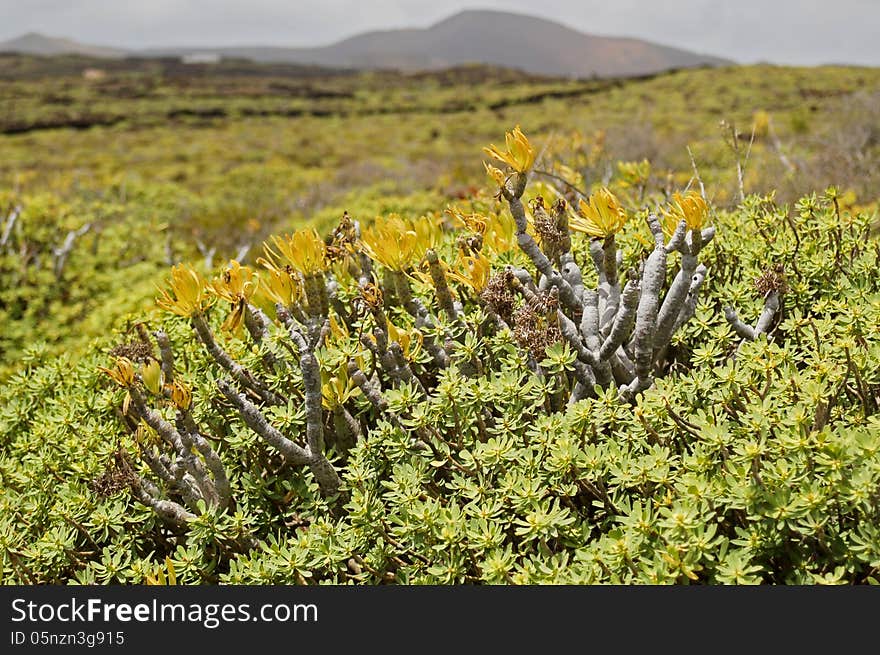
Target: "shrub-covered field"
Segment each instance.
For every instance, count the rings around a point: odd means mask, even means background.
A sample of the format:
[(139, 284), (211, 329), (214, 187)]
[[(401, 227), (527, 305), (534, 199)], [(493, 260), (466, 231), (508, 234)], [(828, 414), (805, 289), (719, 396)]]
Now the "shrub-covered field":
[[(16, 583), (779, 583), (871, 583), (879, 581), (880, 537), (876, 533), (880, 476), (880, 244), (876, 230), (877, 72), (869, 69), (777, 69), (758, 67), (681, 73), (616, 83), (539, 80), (492, 72), (472, 107), (447, 107), (478, 72), (395, 80), (386, 112), (370, 112), (370, 79), (344, 75), (308, 84), (335, 91), (296, 102), (336, 104), (326, 114), (256, 116), (241, 109), (282, 102), (262, 96), (272, 81), (229, 82), (225, 114), (178, 122), (162, 107), (205, 102), (169, 92), (171, 75), (153, 77), (148, 98), (121, 96), (125, 121), (75, 132), (38, 125), (1, 138), (9, 155), (0, 165), (0, 528), (2, 581)], [(5, 97), (27, 98), (57, 83), (27, 74), (6, 83)], [(66, 71), (72, 110), (96, 90)], [(130, 84), (146, 84), (145, 72), (127, 72)], [(220, 80), (206, 79), (206, 95), (219, 92)]]

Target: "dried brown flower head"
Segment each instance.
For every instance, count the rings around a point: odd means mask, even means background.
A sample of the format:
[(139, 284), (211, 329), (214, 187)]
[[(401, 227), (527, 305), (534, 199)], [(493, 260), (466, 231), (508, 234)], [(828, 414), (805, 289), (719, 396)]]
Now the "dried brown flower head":
[(787, 280), (784, 272), (784, 268), (782, 264), (777, 264), (764, 270), (762, 274), (755, 282), (755, 287), (762, 297), (767, 295), (769, 292), (774, 291), (781, 295), (786, 293), (788, 290)]
[(539, 293), (514, 312), (513, 316), (514, 328), (514, 336), (520, 346), (527, 350), (538, 362), (546, 357), (546, 348), (560, 341), (562, 337), (558, 324), (557, 312), (558, 308), (558, 291), (554, 288), (552, 291)]
[(110, 355), (115, 358), (124, 357), (133, 362), (146, 363), (154, 358), (153, 348), (150, 344), (142, 341), (133, 341), (131, 342), (119, 344), (112, 348)]
[(129, 487), (136, 477), (126, 454), (122, 448), (118, 448), (114, 453), (112, 461), (108, 461), (104, 471), (98, 476), (92, 480), (88, 484), (91, 491), (101, 497), (109, 497)]
[(542, 196), (537, 196), (531, 205), (535, 230), (539, 238), (542, 250), (552, 261), (558, 261), (559, 256), (570, 249), (571, 241), (568, 229), (567, 217), (564, 210), (565, 206), (564, 201), (562, 206), (563, 210), (561, 214), (557, 211), (559, 204), (554, 206), (552, 216), (548, 211)]
[(354, 222), (347, 211), (345, 211), (339, 223), (331, 233), (326, 246), (326, 253), (327, 257), (330, 262), (342, 261), (357, 251), (357, 231)]
[(480, 298), (503, 320), (507, 323), (511, 323), (516, 304), (517, 297), (513, 290), (514, 274), (508, 270), (504, 270), (491, 276), (486, 286), (480, 294)]

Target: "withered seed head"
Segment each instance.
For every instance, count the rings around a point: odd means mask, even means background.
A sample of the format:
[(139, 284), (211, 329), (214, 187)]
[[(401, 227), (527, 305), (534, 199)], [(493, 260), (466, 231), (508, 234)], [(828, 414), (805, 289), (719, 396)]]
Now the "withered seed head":
[(128, 487), (135, 481), (136, 477), (126, 454), (121, 447), (115, 451), (112, 461), (108, 461), (104, 471), (88, 483), (90, 490), (97, 495), (103, 497), (109, 497)]
[(514, 328), (514, 336), (520, 346), (529, 351), (536, 360), (541, 361), (546, 355), (546, 348), (560, 341), (562, 337), (557, 318), (558, 300), (558, 292), (545, 292), (537, 295), (514, 312), (513, 316)]
[(142, 341), (134, 341), (117, 345), (110, 351), (110, 355), (115, 358), (124, 357), (134, 362), (146, 363), (154, 358), (153, 348), (150, 344)]
[(570, 249), (571, 243), (567, 227), (567, 220), (561, 221), (554, 207), (554, 213), (552, 217), (548, 212), (544, 200), (541, 196), (537, 196), (531, 205), (535, 230), (540, 240), (542, 251), (550, 258), (556, 262), (560, 255)]
[(516, 278), (510, 270), (503, 270), (491, 276), (486, 286), (480, 295), (481, 299), (489, 305), (491, 309), (503, 319), (507, 323), (511, 322), (516, 304), (517, 296), (513, 291), (512, 282)]
[(357, 232), (353, 221), (347, 211), (345, 211), (339, 223), (331, 233), (325, 245), (327, 258), (332, 262), (341, 261), (356, 251), (357, 243)]
[(761, 276), (755, 282), (755, 287), (762, 297), (767, 295), (768, 292), (774, 291), (781, 295), (786, 293), (788, 290), (787, 280), (784, 272), (784, 268), (782, 264), (777, 264), (764, 270)]

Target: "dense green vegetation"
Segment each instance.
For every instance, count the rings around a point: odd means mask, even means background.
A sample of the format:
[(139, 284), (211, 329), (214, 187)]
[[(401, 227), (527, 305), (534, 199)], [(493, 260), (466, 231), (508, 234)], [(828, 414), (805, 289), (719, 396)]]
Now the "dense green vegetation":
[[(475, 68), (415, 77), (265, 69), (190, 72), (141, 64), (84, 79), (80, 73), (95, 62), (1, 61), (0, 90), (0, 318), (0, 574), (5, 582), (146, 582), (175, 578), (179, 583), (453, 582), (802, 583), (877, 582), (880, 367), (880, 247), (875, 230), (879, 154), (880, 74), (875, 69), (750, 67), (684, 72), (628, 81), (564, 81)], [(584, 306), (565, 303), (565, 282), (539, 284), (535, 254), (516, 245), (518, 190), (531, 234), (554, 268), (576, 261), (587, 288), (606, 293), (591, 251), (620, 252), (620, 289), (633, 273), (645, 298), (654, 243), (646, 217), (667, 215), (667, 245), (679, 218), (687, 220), (688, 245), (670, 249), (657, 294), (669, 298), (695, 238), (695, 256), (708, 270), (692, 314), (651, 359), (645, 381), (591, 365), (598, 385), (584, 385), (589, 338), (564, 336), (565, 317), (578, 323)], [(487, 177), (480, 150), (519, 122), (528, 133), (535, 162), (512, 157)], [(637, 323), (623, 334), (631, 358), (641, 349)], [(610, 214), (594, 213), (602, 185), (610, 188)], [(307, 352), (320, 369), (318, 409)], [(163, 356), (154, 331), (166, 333), (174, 361)], [(603, 216), (626, 216), (622, 225), (589, 227)], [(166, 290), (166, 310), (156, 307), (157, 285)], [(194, 442), (181, 451), (169, 429)], [(298, 229), (293, 242), (266, 239)], [(217, 348), (246, 369), (230, 368)], [(730, 305), (743, 322), (724, 317)]]

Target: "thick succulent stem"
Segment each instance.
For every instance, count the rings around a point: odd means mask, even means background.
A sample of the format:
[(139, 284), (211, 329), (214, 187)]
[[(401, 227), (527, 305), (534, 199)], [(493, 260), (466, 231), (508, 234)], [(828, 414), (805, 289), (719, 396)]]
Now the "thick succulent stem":
[(638, 280), (629, 280), (624, 288), (618, 310), (607, 336), (599, 349), (598, 358), (603, 361), (608, 360), (623, 343), (629, 335), (634, 325), (641, 289)]
[(389, 345), (389, 352), (393, 359), (396, 366), (397, 376), (400, 381), (413, 384), (425, 393), (425, 390), (421, 382), (413, 373), (405, 357), (401, 344), (393, 340)]
[(673, 332), (677, 320), (681, 312), (688, 295), (692, 279), (697, 267), (697, 257), (689, 253), (682, 253), (681, 267), (666, 294), (658, 316), (658, 322), (654, 345), (655, 353), (658, 352), (668, 344)]
[(512, 191), (506, 185), (502, 187), (502, 193), (507, 201), (517, 229), (517, 241), (520, 248), (529, 258), (541, 274), (546, 277), (548, 284), (558, 289), (560, 300), (573, 316), (577, 315), (580, 309), (580, 305), (572, 287), (553, 266), (551, 261), (541, 250), (531, 235), (527, 232), (528, 222), (525, 213), (525, 209), (520, 199), (525, 183), (525, 175), (518, 174), (517, 188)]
[(569, 251), (560, 256), (561, 273), (563, 277), (573, 289), (576, 299), (579, 303), (583, 303), (584, 286), (582, 272), (578, 265)]
[(685, 301), (672, 331), (673, 336), (679, 330), (681, 326), (692, 318), (696, 312), (696, 308), (699, 298), (699, 291), (708, 273), (708, 269), (702, 264), (699, 264), (691, 279), (690, 287)]
[(244, 308), (244, 323), (248, 332), (255, 343), (260, 344), (268, 335), (269, 324), (268, 319), (262, 311), (248, 302)]
[(568, 402), (569, 406), (582, 399), (595, 395), (594, 388), (596, 384), (596, 379), (592, 368), (580, 361), (576, 361), (574, 365), (576, 381)]
[(300, 364), (305, 392), (306, 433), (309, 455), (308, 464), (320, 487), (322, 493), (325, 497), (336, 494), (341, 483), (338, 474), (326, 457), (324, 449), (323, 418), (320, 367), (314, 353), (314, 346), (296, 328), (292, 327), (289, 330), (290, 337), (299, 350)]
[(618, 278), (617, 257), (617, 252), (614, 234), (601, 241), (602, 253), (603, 281), (599, 286), (600, 311), (599, 326), (600, 332), (603, 336), (607, 336), (617, 315), (620, 298), (620, 287)]
[(594, 352), (585, 345), (575, 323), (558, 309), (557, 314), (560, 332), (565, 340), (566, 340), (577, 355), (580, 362), (590, 367), (598, 366), (599, 362)]
[(184, 500), (185, 504), (197, 514), (198, 500), (202, 497), (191, 476), (187, 476), (185, 468), (178, 463), (171, 463), (167, 457), (161, 455), (152, 448), (142, 448), (140, 452), (142, 460), (147, 464), (153, 474), (162, 482), (169, 493), (178, 495)]
[[(262, 310), (250, 303), (245, 306), (244, 322), (249, 334), (256, 344), (261, 345), (269, 336), (269, 328), (271, 324), (270, 320)], [(274, 352), (264, 348), (262, 358), (266, 368), (271, 371), (280, 372), (285, 369), (285, 361)]]
[(634, 358), (635, 378), (625, 393), (631, 397), (652, 385), (651, 371), (654, 351), (654, 344), (659, 306), (659, 295), (664, 281), (666, 270), (667, 249), (663, 246), (663, 234), (656, 217), (652, 216), (649, 220), (649, 224), (655, 237), (657, 244), (645, 263), (642, 276), (641, 293), (636, 314), (635, 327), (630, 341)]
[(266, 403), (277, 405), (285, 404), (285, 400), (272, 391), (252, 373), (233, 359), (217, 344), (204, 316), (200, 314), (193, 314), (191, 322), (198, 337), (212, 358), (236, 380), (243, 388), (250, 389)]
[(619, 347), (609, 358), (608, 362), (611, 368), (614, 379), (619, 386), (631, 384), (635, 376), (635, 371), (633, 363), (627, 356), (623, 349)]
[[(435, 321), (421, 301), (413, 295), (406, 274), (401, 271), (393, 271), (392, 276), (393, 283), (399, 298), (406, 311), (416, 319), (415, 326), (420, 329), (435, 330), (437, 326)], [(436, 365), (440, 368), (446, 368), (449, 364), (449, 356), (445, 349), (437, 343), (433, 337), (425, 336), (423, 343), (425, 348), (432, 356)]]
[(425, 255), (429, 267), (429, 271), (435, 290), (437, 300), (440, 307), (452, 321), (458, 320), (458, 312), (455, 305), (442, 264), (434, 250), (428, 249)]
[(765, 297), (763, 310), (754, 327), (748, 325), (738, 318), (736, 311), (731, 307), (724, 307), (725, 317), (737, 335), (744, 340), (749, 341), (753, 341), (761, 334), (767, 333), (779, 309), (779, 295), (777, 291), (769, 291)]
[(191, 414), (188, 410), (181, 410), (178, 414), (181, 422), (185, 428), (186, 432), (196, 449), (202, 456), (206, 466), (212, 476), (218, 503), (221, 508), (229, 508), (232, 501), (232, 495), (230, 482), (224, 466), (218, 454), (200, 431)]
[(289, 333), (292, 340), (298, 349), (305, 392), (305, 403), (307, 427), (306, 433), (308, 446), (312, 453), (323, 452), (324, 448), (321, 396), (321, 382), (319, 365), (312, 349), (303, 335), (295, 329), (290, 329)]
[(768, 332), (780, 307), (779, 299), (779, 295), (777, 291), (772, 291), (767, 294), (762, 312), (755, 326), (755, 332), (756, 336)]
[(602, 386), (608, 385), (612, 378), (612, 371), (607, 361), (600, 360), (598, 356), (601, 346), (599, 320), (599, 293), (595, 290), (585, 290), (584, 295), (580, 332), (587, 348), (591, 354), (593, 371), (597, 383)]
[(333, 425), (336, 436), (337, 448), (343, 453), (347, 453), (350, 449), (354, 447), (361, 437), (360, 423), (351, 415), (343, 405), (335, 405), (332, 411), (333, 421)]
[[(140, 417), (148, 425), (167, 443), (171, 446), (179, 460), (183, 465), (197, 487), (199, 495), (210, 505), (216, 505), (217, 501), (216, 492), (200, 460), (191, 452), (192, 444), (188, 437), (181, 434), (171, 423), (167, 421), (155, 410), (147, 406), (145, 399), (136, 387), (130, 387), (129, 392), (134, 409)], [(194, 502), (195, 497), (188, 500)]]
[(304, 276), (304, 288), (306, 297), (307, 311), (312, 318), (326, 318), (329, 313), (329, 300), (325, 276), (321, 271)]
[(261, 412), (259, 407), (250, 402), (244, 395), (235, 390), (231, 383), (225, 380), (220, 380), (217, 384), (218, 388), (238, 411), (246, 425), (265, 441), (274, 448), (289, 462), (294, 465), (301, 465), (308, 464), (310, 459), (309, 451), (282, 435), (268, 420)]
[(736, 312), (733, 308), (728, 306), (724, 308), (725, 318), (730, 324), (735, 333), (742, 339), (749, 341), (754, 341), (756, 337), (754, 328), (743, 322), (738, 316)]
[(143, 504), (150, 508), (162, 519), (180, 529), (187, 530), (189, 522), (195, 519), (196, 515), (190, 512), (186, 508), (175, 502), (158, 498), (158, 490), (143, 479), (137, 477), (130, 485), (133, 496)]
[(380, 389), (371, 383), (364, 373), (353, 360), (348, 362), (348, 373), (349, 377), (361, 391), (370, 403), (379, 414), (384, 414), (388, 408), (387, 402), (382, 395)]
[(169, 337), (165, 332), (160, 330), (153, 333), (160, 350), (161, 362), (161, 366), (165, 381), (168, 385), (174, 381), (174, 361), (173, 352)]

